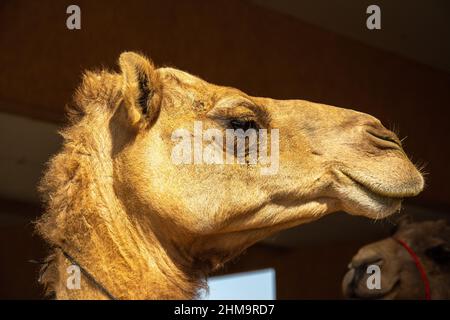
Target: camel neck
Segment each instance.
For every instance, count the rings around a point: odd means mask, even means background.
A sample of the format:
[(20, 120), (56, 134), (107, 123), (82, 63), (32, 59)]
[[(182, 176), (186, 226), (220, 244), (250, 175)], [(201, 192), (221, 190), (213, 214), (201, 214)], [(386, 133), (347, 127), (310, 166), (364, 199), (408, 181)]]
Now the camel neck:
[[(144, 240), (137, 230), (119, 226), (110, 225), (104, 228), (97, 224), (95, 228), (103, 230), (84, 235), (86, 242), (80, 247), (72, 246), (70, 238), (61, 245), (62, 250), (56, 250), (56, 260), (59, 282), (56, 288), (56, 297), (63, 299), (108, 299), (113, 297), (119, 299), (185, 299), (194, 297), (198, 286), (198, 281), (189, 278), (181, 266), (174, 261), (160, 246), (155, 239)], [(73, 266), (78, 267), (80, 279), (80, 287), (68, 286), (68, 281), (73, 280)]]
[[(113, 149), (108, 115), (102, 117), (87, 117), (65, 130), (63, 134), (67, 142), (62, 150), (53, 160), (43, 180), (43, 192), (48, 195), (46, 212), (37, 224), (37, 230), (51, 245), (59, 246), (69, 254), (115, 297), (119, 299), (177, 299), (194, 298), (200, 281), (190, 276), (172, 244), (160, 234), (156, 236), (154, 230), (158, 230), (158, 225), (152, 225), (148, 214), (140, 214), (141, 210), (124, 205), (117, 195), (114, 185), (114, 170), (111, 155)], [(59, 250), (55, 250), (53, 262), (43, 278), (49, 289), (55, 292), (58, 299), (103, 299), (107, 298), (90, 280), (81, 275), (80, 288), (69, 289), (67, 285), (72, 263)]]

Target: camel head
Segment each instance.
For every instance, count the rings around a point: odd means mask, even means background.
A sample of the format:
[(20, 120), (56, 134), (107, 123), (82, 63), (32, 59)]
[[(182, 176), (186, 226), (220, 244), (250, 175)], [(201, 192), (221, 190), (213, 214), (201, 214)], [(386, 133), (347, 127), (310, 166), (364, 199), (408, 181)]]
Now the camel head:
[[(412, 256), (398, 240), (402, 241), (414, 252), (424, 270), (429, 283), (430, 299), (450, 299), (450, 229), (445, 220), (418, 222), (414, 223), (407, 219), (403, 219), (399, 225), (393, 236), (367, 245), (361, 248), (349, 264), (349, 270), (345, 276), (342, 284), (344, 295), (348, 298), (373, 299), (422, 299), (426, 298), (425, 289), (426, 285)], [(366, 271), (369, 265), (378, 265), (380, 269), (381, 282), (379, 288), (368, 288), (367, 279), (372, 275)]]
[[(385, 128), (376, 118), (360, 112), (299, 100), (278, 100), (250, 96), (236, 89), (213, 85), (184, 72), (169, 68), (156, 69), (147, 59), (133, 53), (125, 53), (119, 58), (124, 80), (124, 101), (115, 112), (129, 117), (122, 119), (116, 130), (124, 142), (114, 156), (117, 195), (129, 206), (140, 212), (146, 212), (149, 218), (180, 231), (172, 234), (181, 238), (174, 241), (182, 243), (189, 239), (187, 250), (195, 250), (194, 255), (217, 254), (229, 254), (276, 231), (340, 210), (373, 218), (382, 218), (398, 210), (403, 198), (416, 195), (423, 189), (423, 178), (406, 155), (397, 136)], [(195, 163), (194, 154), (191, 163), (175, 164), (172, 156), (178, 140), (174, 139), (174, 132), (182, 128), (191, 134), (193, 146), (198, 134), (194, 135), (194, 124), (200, 122), (203, 130), (215, 129), (225, 133), (225, 129), (267, 129), (270, 141), (271, 129), (278, 129), (279, 143), (278, 170), (273, 174), (262, 174), (261, 167), (269, 167), (261, 164), (215, 164)], [(217, 141), (203, 137), (203, 145), (214, 145)], [(224, 147), (224, 153), (233, 152)]]
[[(87, 250), (79, 229), (95, 231), (99, 234), (117, 237), (110, 225), (100, 232), (97, 226), (128, 221), (126, 227), (131, 239), (149, 237), (156, 243), (180, 265), (211, 271), (255, 242), (280, 230), (295, 226), (339, 210), (376, 219), (385, 217), (398, 210), (403, 198), (417, 195), (423, 189), (423, 177), (407, 157), (397, 136), (372, 116), (355, 111), (301, 100), (279, 100), (250, 96), (234, 88), (213, 85), (197, 77), (173, 68), (157, 68), (146, 57), (126, 51), (119, 58), (120, 74), (104, 72), (87, 74), (76, 96), (77, 106), (71, 125), (62, 132), (65, 139), (63, 151), (52, 160), (40, 187), (48, 203), (48, 212), (38, 225), (40, 232), (50, 242), (65, 241)], [(257, 134), (247, 136), (243, 145), (232, 139), (230, 144), (224, 142), (230, 130), (246, 135), (249, 131)], [(119, 210), (126, 213), (123, 219), (111, 218), (111, 212)], [(80, 215), (75, 223), (62, 222)], [(77, 239), (61, 239), (71, 233)], [(72, 231), (61, 230), (69, 225)]]

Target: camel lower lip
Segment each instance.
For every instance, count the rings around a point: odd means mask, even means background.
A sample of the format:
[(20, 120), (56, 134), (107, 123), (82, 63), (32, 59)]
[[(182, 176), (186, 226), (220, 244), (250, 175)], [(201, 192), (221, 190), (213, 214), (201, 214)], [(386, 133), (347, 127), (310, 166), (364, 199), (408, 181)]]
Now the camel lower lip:
[(375, 293), (370, 295), (368, 294), (362, 294), (358, 295), (358, 294), (354, 292), (353, 294), (353, 298), (360, 299), (368, 299), (372, 300), (379, 299), (392, 299), (398, 290), (398, 289), (400, 285), (400, 280), (397, 280), (388, 291), (384, 292)]
[[(386, 194), (377, 190), (375, 190), (365, 183), (342, 171), (342, 175), (347, 179), (351, 185), (350, 187), (345, 187), (346, 193), (345, 195), (349, 200), (354, 202), (353, 206), (360, 207), (354, 213), (359, 215), (363, 215), (375, 219), (382, 219), (392, 214), (400, 209), (403, 198), (399, 196), (397, 197)], [(351, 207), (346, 211), (352, 213), (353, 207)]]

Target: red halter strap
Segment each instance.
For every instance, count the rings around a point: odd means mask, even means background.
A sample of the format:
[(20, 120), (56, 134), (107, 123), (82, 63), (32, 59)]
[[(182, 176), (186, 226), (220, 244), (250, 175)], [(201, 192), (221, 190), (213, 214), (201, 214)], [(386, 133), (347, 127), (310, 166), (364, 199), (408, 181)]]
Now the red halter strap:
[(397, 242), (404, 248), (405, 248), (413, 260), (417, 268), (420, 273), (422, 281), (424, 285), (425, 293), (425, 300), (431, 300), (430, 285), (426, 272), (419, 258), (412, 248), (408, 246), (408, 244), (402, 240), (401, 239), (393, 238), (396, 242)]

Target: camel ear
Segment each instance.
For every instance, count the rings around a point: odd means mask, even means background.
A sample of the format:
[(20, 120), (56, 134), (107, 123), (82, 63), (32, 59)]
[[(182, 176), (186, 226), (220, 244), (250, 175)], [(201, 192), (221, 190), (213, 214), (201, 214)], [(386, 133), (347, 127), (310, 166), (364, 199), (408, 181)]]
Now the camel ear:
[(154, 65), (150, 60), (143, 56), (133, 52), (125, 52), (120, 55), (119, 61), (119, 65), (121, 69), (123, 78), (123, 94), (124, 102), (127, 107), (127, 114), (132, 124), (141, 123), (143, 119), (152, 120), (159, 111), (159, 92), (160, 85)]
[(407, 214), (403, 214), (395, 219), (393, 219), (393, 223), (396, 225), (390, 230), (390, 234), (393, 235), (400, 229), (413, 222), (413, 220), (411, 216)]

